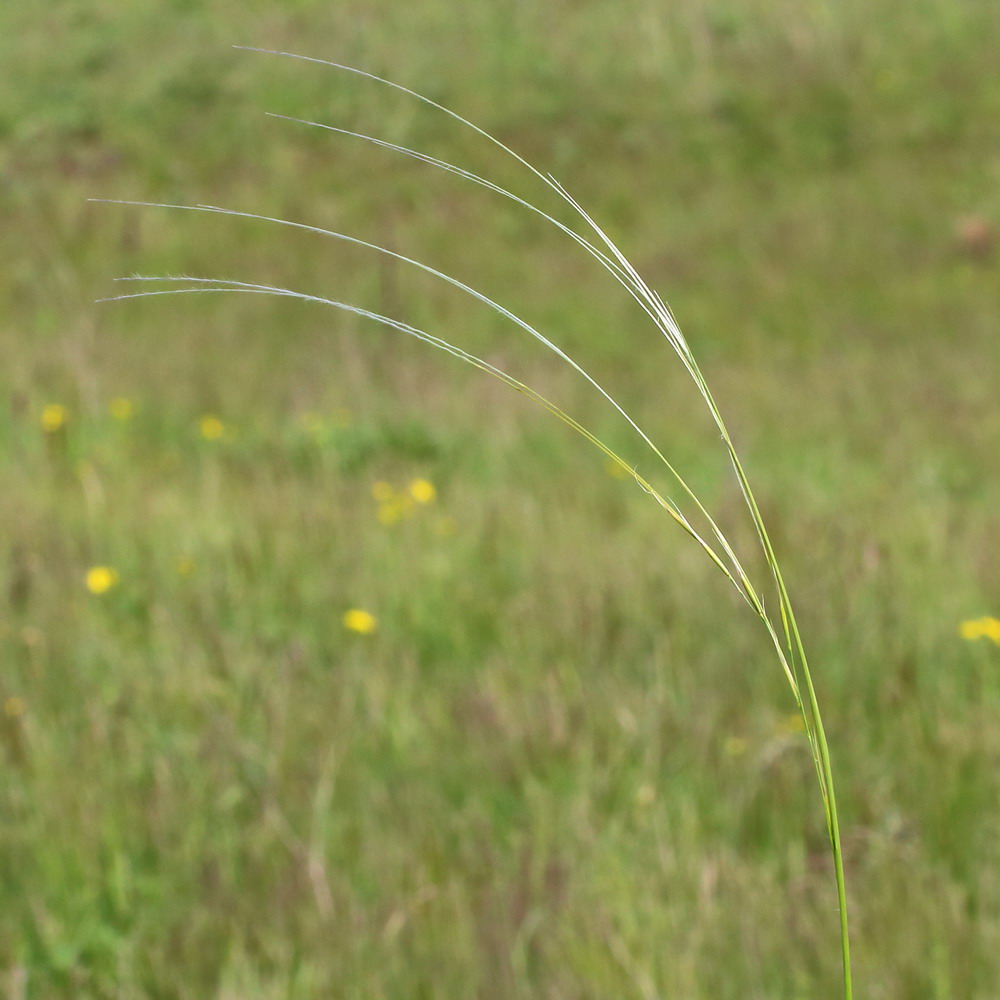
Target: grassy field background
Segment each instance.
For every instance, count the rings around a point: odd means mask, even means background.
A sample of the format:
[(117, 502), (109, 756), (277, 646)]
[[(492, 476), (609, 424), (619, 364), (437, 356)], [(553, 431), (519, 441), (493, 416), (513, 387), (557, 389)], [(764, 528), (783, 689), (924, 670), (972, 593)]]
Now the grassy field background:
[(424, 259), (495, 296), (575, 354), (646, 426), (749, 554), (755, 541), (719, 444), (663, 340), (569, 241), (491, 194), (359, 142), (263, 116), (269, 110), (373, 133), (467, 165), (560, 212), (539, 184), (444, 117), (335, 70), (230, 49), (231, 42), (288, 49), (384, 73), (458, 109), (567, 184), (673, 307), (742, 448), (802, 620), (834, 753), (846, 849), (858, 996), (875, 1000), (994, 1000), (1000, 988), (1000, 641), (962, 638), (960, 622), (1000, 613), (1000, 283), (990, 235), (1000, 221), (1000, 7), (988, 3), (585, 0), (260, 3), (56, 1), (0, 7), (0, 469), (0, 658), (0, 998), (58, 998), (708, 1000), (837, 997), (836, 899), (812, 765), (763, 630), (698, 550), (636, 485), (610, 475), (600, 454), (512, 391), (423, 346), (326, 308), (246, 296), (200, 296), (95, 306), (120, 274), (191, 273), (286, 284), (393, 314), (478, 352), (546, 393), (655, 476), (654, 464), (582, 380), (475, 302), (368, 251), (260, 222), (88, 203), (91, 196), (213, 203), (339, 229)]

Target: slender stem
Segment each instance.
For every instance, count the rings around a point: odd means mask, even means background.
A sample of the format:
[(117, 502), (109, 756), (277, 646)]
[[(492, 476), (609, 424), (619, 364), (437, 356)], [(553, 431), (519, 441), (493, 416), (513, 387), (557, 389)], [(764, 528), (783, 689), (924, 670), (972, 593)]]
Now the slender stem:
[(793, 667), (797, 659), (808, 696), (809, 712), (807, 716), (797, 689), (796, 693), (813, 749), (826, 816), (837, 886), (843, 979), (843, 1000), (852, 1000), (853, 995), (846, 888), (842, 850), (830, 752), (817, 697), (802, 639), (789, 595), (761, 514), (745, 473), (723, 424), (723, 434), (767, 559), (772, 569), (777, 587), (784, 626), (789, 643), (793, 648)]
[(848, 912), (843, 857), (830, 752), (816, 694), (795, 620), (789, 607), (789, 614), (806, 684), (816, 737), (820, 763), (822, 769), (829, 833), (837, 886), (843, 974), (844, 1000), (853, 1000), (851, 968)]

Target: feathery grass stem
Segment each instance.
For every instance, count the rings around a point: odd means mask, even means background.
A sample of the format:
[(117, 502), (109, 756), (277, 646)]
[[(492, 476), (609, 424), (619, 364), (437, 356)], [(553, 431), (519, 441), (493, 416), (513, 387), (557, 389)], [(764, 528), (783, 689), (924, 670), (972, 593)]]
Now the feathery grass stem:
[(816, 770), (831, 847), (838, 897), (844, 1000), (853, 1000), (846, 888), (831, 757), (813, 679), (787, 587), (750, 483), (720, 410), (684, 336), (667, 304), (648, 286), (615, 243), (557, 179), (543, 173), (494, 136), (452, 110), (400, 84), (350, 66), (288, 52), (238, 46), (246, 50), (305, 61), (338, 69), (395, 89), (451, 117), (513, 158), (573, 210), (593, 236), (589, 239), (535, 205), (486, 178), (434, 156), (366, 134), (282, 114), (274, 117), (366, 141), (390, 152), (399, 153), (483, 187), (535, 213), (567, 235), (604, 267), (638, 304), (669, 343), (698, 390), (723, 441), (773, 579), (781, 623), (777, 626), (724, 532), (672, 464), (624, 408), (582, 366), (547, 337), (504, 306), (469, 285), (429, 265), (379, 245), (343, 233), (300, 222), (211, 205), (187, 205), (134, 201), (115, 201), (119, 204), (213, 213), (287, 226), (341, 240), (388, 256), (419, 269), (465, 293), (521, 328), (574, 369), (613, 407), (665, 467), (707, 525), (714, 544), (690, 521), (680, 505), (657, 490), (615, 451), (548, 398), (490, 363), (407, 323), (344, 302), (273, 285), (202, 277), (134, 277), (125, 280), (179, 284), (183, 286), (138, 291), (108, 297), (121, 300), (158, 295), (221, 292), (282, 296), (322, 304), (377, 322), (413, 337), (489, 374), (536, 402), (589, 441), (655, 499), (700, 547), (751, 607), (767, 630), (800, 712)]

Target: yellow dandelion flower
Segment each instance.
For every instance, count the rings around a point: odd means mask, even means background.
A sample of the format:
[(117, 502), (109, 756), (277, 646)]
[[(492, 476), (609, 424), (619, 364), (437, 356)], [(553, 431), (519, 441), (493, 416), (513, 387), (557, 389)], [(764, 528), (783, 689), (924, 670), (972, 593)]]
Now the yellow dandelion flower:
[(380, 523), (386, 526), (394, 525), (412, 513), (413, 502), (408, 496), (396, 496), (386, 502), (380, 503), (378, 511), (378, 519)]
[(68, 410), (65, 406), (55, 403), (50, 403), (44, 407), (41, 413), (40, 421), (44, 431), (51, 434), (57, 432), (67, 424), (69, 415)]
[(116, 570), (107, 566), (94, 566), (87, 571), (85, 579), (87, 588), (92, 594), (99, 595), (106, 593), (118, 584), (120, 576)]
[(959, 633), (962, 638), (966, 640), (971, 641), (981, 637), (981, 625), (977, 618), (972, 620), (964, 620), (959, 625)]
[(345, 629), (363, 635), (371, 635), (376, 631), (378, 624), (376, 617), (371, 613), (363, 609), (353, 608), (344, 613), (342, 621)]
[(201, 417), (199, 423), (200, 435), (206, 440), (212, 441), (221, 439), (225, 433), (225, 426), (219, 417), (209, 414)]
[(987, 638), (1000, 645), (1000, 619), (990, 616), (985, 616), (980, 618), (962, 621), (959, 626), (959, 635), (966, 640), (971, 641), (981, 638)]
[(437, 494), (436, 488), (429, 480), (422, 478), (416, 478), (409, 483), (408, 490), (409, 495), (417, 504), (429, 504), (435, 501)]
[(13, 719), (18, 718), (24, 715), (26, 711), (26, 702), (21, 698), (16, 696), (12, 696), (5, 699), (3, 706), (4, 715), (8, 718)]
[(402, 516), (402, 512), (396, 503), (384, 503), (379, 506), (377, 517), (378, 517), (379, 523), (385, 526), (390, 526), (398, 522)]
[(109, 411), (114, 420), (121, 422), (126, 422), (131, 419), (135, 411), (133, 401), (125, 397), (116, 397), (109, 402)]

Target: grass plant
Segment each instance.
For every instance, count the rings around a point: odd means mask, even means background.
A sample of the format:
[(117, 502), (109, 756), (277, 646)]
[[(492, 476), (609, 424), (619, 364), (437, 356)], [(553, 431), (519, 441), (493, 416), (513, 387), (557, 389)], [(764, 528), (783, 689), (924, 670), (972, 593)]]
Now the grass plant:
[[(845, 1000), (853, 998), (845, 869), (830, 751), (816, 691), (791, 599), (765, 521), (730, 431), (694, 355), (665, 301), (647, 284), (615, 242), (555, 177), (543, 173), (503, 142), (454, 111), (424, 95), (385, 78), (342, 64), (282, 51), (252, 49), (257, 52), (310, 62), (361, 76), (368, 81), (391, 88), (444, 113), (511, 158), (567, 206), (583, 228), (582, 233), (525, 198), (483, 176), (428, 153), (364, 133), (283, 115), (273, 116), (356, 139), (414, 159), (482, 187), (540, 216), (594, 258), (634, 301), (673, 350), (706, 407), (734, 473), (771, 579), (754, 581), (732, 542), (697, 494), (643, 428), (589, 371), (538, 329), (494, 299), (449, 274), (379, 243), (303, 222), (212, 205), (190, 205), (118, 200), (123, 205), (213, 213), (295, 228), (350, 243), (422, 271), (468, 295), (529, 335), (573, 369), (611, 406), (668, 472), (681, 500), (658, 488), (620, 453), (542, 393), (491, 362), (400, 319), (331, 298), (276, 285), (202, 276), (134, 276), (127, 281), (169, 285), (111, 296), (109, 300), (198, 293), (222, 293), (276, 296), (324, 305), (382, 325), (445, 352), (490, 375), (534, 401), (596, 447), (621, 474), (634, 480), (690, 537), (728, 581), (763, 625), (793, 695), (814, 764), (831, 851), (839, 917), (839, 935)], [(376, 629), (376, 620), (368, 613), (356, 608), (345, 617), (348, 627), (368, 635)]]
[(461, 165), (539, 207), (613, 257), (567, 202), (514, 159), (435, 109), (369, 80), (228, 49), (233, 41), (322, 55), (411, 82), (561, 178), (654, 288), (665, 289), (727, 423), (793, 594), (835, 760), (856, 992), (869, 1000), (995, 1000), (1000, 973), (1000, 476), (1000, 314), (995, 167), (1000, 6), (946, 0), (778, 3), (755, 0), (553, 0), (549, 3), (359, 0), (245, 4), (235, 22), (231, 0), (58, 0), (44, 5), (0, 4), (0, 476), (0, 996), (7, 1000), (370, 1000), (812, 1000), (841, 992), (830, 844), (802, 721), (759, 618), (711, 559), (625, 471), (519, 391), (404, 333), (329, 306), (243, 291), (94, 306), (96, 296), (183, 284), (108, 286), (116, 274), (215, 274), (336, 299), (437, 334), (557, 403), (678, 507), (728, 566), (709, 524), (619, 413), (554, 352), (467, 293), (395, 258), (318, 234), (229, 215), (88, 205), (90, 196), (216, 204), (356, 235), (431, 264), (503, 304), (578, 360), (664, 451), (727, 537), (786, 643), (771, 575), (720, 434), (696, 385), (640, 305), (585, 249), (537, 214), (472, 182), (365, 141), (262, 117), (262, 109), (350, 128)]

